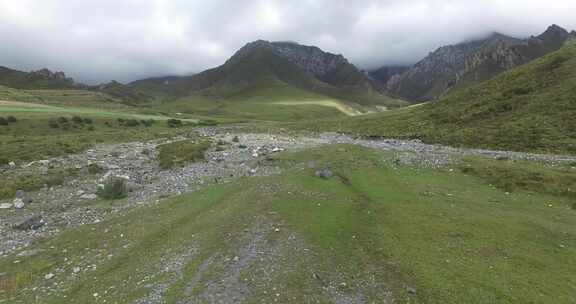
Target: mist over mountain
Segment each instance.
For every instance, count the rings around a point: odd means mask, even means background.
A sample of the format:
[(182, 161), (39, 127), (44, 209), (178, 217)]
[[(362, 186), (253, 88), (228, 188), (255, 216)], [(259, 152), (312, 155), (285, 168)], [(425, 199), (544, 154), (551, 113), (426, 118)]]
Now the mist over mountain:
[(371, 70), (386, 65), (412, 65), (438, 47), (484, 37), (491, 32), (499, 32), (513, 37), (526, 38), (542, 31), (546, 26), (555, 23), (571, 29), (576, 28), (576, 20), (571, 12), (576, 11), (576, 2), (569, 0), (546, 2), (537, 0), (483, 1), (448, 1), (426, 0), (382, 1), (265, 1), (253, 0), (234, 2), (224, 0), (206, 1), (192, 0), (155, 1), (101, 0), (66, 1), (62, 0), (24, 1), (0, 1), (0, 34), (2, 38), (0, 49), (0, 65), (23, 71), (39, 70), (43, 68), (62, 71), (79, 82), (91, 84), (105, 83), (116, 80), (124, 83), (153, 76), (178, 75), (191, 75), (220, 65), (247, 42), (261, 39), (269, 41), (296, 41), (301, 44), (316, 46), (331, 53), (342, 54), (360, 69)]
[(489, 79), (505, 71), (521, 65), (559, 49), (566, 41), (576, 37), (576, 33), (567, 30), (557, 25), (551, 25), (542, 34), (525, 39), (516, 38), (499, 33), (493, 33), (485, 38), (453, 45), (443, 46), (432, 52), (426, 57), (408, 69), (395, 69), (386, 66), (372, 72), (371, 76), (379, 83), (382, 91), (412, 101), (425, 101), (437, 99), (455, 88), (464, 88)]

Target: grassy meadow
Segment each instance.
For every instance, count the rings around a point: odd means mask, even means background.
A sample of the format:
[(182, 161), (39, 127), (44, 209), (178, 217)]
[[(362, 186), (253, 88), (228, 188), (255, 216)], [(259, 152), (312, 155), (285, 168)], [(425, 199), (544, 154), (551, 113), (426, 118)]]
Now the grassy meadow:
[[(275, 273), (264, 282), (257, 272), (262, 270), (258, 260), (248, 262), (237, 275), (251, 289), (247, 302), (276, 302), (287, 303), (330, 302), (325, 280), (337, 279), (339, 293), (361, 291), (374, 280), (384, 283), (381, 287), (392, 292), (399, 303), (573, 303), (575, 294), (576, 214), (572, 207), (574, 195), (556, 188), (555, 179), (561, 177), (569, 167), (547, 168), (542, 165), (518, 162), (464, 159), (445, 169), (425, 169), (397, 164), (395, 154), (378, 152), (354, 146), (339, 145), (297, 153), (284, 153), (268, 159), (288, 169), (283, 175), (263, 178), (246, 178), (233, 183), (210, 186), (202, 191), (173, 198), (160, 204), (134, 211), (127, 216), (71, 230), (32, 246), (40, 251), (32, 255), (0, 259), (0, 268), (10, 274), (0, 278), (4, 294), (11, 303), (30, 303), (38, 293), (32, 290), (54, 291), (43, 294), (43, 303), (79, 302), (132, 302), (147, 295), (155, 284), (169, 284), (164, 293), (167, 304), (202, 292), (220, 280), (235, 254), (242, 256), (244, 234), (260, 221), (271, 222), (273, 227), (263, 232), (266, 244), (276, 244), (285, 260), (276, 264)], [(157, 268), (161, 261), (188, 250), (193, 252), (177, 272), (164, 272)], [(304, 165), (313, 160), (317, 167), (329, 166), (336, 175), (328, 180), (315, 177), (314, 170)], [(504, 177), (513, 179), (521, 186), (511, 188), (496, 181)], [(382, 299), (364, 290), (367, 303), (378, 303)], [(295, 237), (300, 240), (300, 245), (282, 246)], [(44, 280), (44, 275), (53, 272), (57, 276), (50, 281)], [(80, 272), (72, 272), (76, 265), (83, 267)], [(190, 282), (195, 282), (194, 289), (188, 289)], [(506, 167), (517, 173), (508, 175)], [(269, 292), (272, 285), (278, 292)]]

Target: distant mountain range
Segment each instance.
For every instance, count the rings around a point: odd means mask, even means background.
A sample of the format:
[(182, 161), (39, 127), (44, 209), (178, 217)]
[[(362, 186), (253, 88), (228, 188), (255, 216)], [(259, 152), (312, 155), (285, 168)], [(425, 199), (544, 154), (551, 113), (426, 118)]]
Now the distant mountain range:
[(567, 40), (576, 38), (576, 31), (569, 32), (563, 28), (553, 24), (545, 32), (538, 36), (525, 39), (518, 39), (498, 33), (493, 34), (483, 39), (441, 47), (411, 67), (383, 67), (369, 73), (382, 92), (408, 100), (418, 102), (438, 99), (452, 89), (467, 87), (490, 79), (504, 71), (514, 68), (559, 49)]
[(361, 105), (375, 105), (391, 107), (405, 105), (399, 99), (415, 102), (435, 100), (454, 89), (467, 87), (487, 80), (501, 73), (557, 50), (568, 40), (576, 37), (576, 32), (570, 32), (556, 25), (552, 25), (541, 35), (522, 40), (497, 33), (483, 39), (441, 47), (413, 66), (388, 66), (366, 73), (357, 68), (341, 55), (325, 52), (317, 47), (301, 45), (293, 42), (272, 42), (260, 40), (246, 44), (221, 66), (190, 76), (173, 76), (144, 79), (125, 84), (114, 81), (102, 85), (90, 86), (76, 83), (62, 72), (52, 72), (46, 69), (28, 73), (0, 67), (0, 85), (21, 89), (83, 89), (105, 93), (131, 104), (172, 101), (192, 94), (217, 99), (226, 99), (236, 95), (249, 93), (280, 85)]

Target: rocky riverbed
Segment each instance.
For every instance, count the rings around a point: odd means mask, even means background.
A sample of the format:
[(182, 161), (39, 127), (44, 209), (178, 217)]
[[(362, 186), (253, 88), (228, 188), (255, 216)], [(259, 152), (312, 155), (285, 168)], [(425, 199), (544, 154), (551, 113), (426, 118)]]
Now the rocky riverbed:
[[(462, 149), (421, 143), (417, 141), (383, 140), (370, 140), (333, 133), (326, 133), (314, 135), (304, 135), (249, 133), (240, 128), (202, 128), (186, 136), (152, 141), (97, 145), (83, 153), (22, 164), (13, 164), (0, 169), (1, 174), (45, 174), (50, 168), (73, 169), (80, 173), (67, 179), (61, 186), (47, 187), (31, 192), (19, 192), (15, 198), (0, 201), (0, 256), (5, 256), (24, 248), (36, 240), (55, 235), (66, 229), (119, 216), (136, 207), (158, 203), (164, 198), (196, 190), (207, 184), (230, 182), (239, 177), (278, 174), (282, 169), (265, 160), (266, 155), (283, 151), (297, 151), (328, 144), (354, 144), (381, 150), (396, 151), (400, 162), (435, 168), (449, 165), (454, 158), (470, 155), (492, 158), (539, 161), (553, 165), (565, 162), (576, 162), (576, 157), (474, 149)], [(157, 146), (168, 142), (199, 137), (212, 138), (215, 144), (206, 154), (206, 161), (188, 164), (182, 167), (165, 170), (160, 169), (156, 160)], [(97, 188), (109, 178), (115, 176), (126, 178), (130, 192), (126, 199), (116, 202), (102, 202), (95, 194)], [(88, 173), (90, 165), (102, 168), (101, 173)], [(227, 144), (218, 146), (216, 142), (224, 142)]]

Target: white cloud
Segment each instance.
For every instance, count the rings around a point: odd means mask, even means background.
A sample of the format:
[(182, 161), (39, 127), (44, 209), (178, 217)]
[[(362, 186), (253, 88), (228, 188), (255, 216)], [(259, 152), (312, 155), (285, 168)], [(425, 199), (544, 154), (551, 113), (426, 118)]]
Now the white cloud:
[(173, 74), (188, 74), (221, 64), (241, 46), (255, 39), (290, 40), (318, 46), (328, 51), (344, 54), (349, 60), (362, 68), (369, 68), (384, 64), (415, 62), (440, 45), (457, 42), (494, 31), (523, 36), (537, 34), (553, 23), (572, 29), (576, 27), (576, 19), (572, 16), (576, 8), (576, 1), (572, 0), (377, 0), (295, 0), (291, 1), (269, 0), (42, 0), (0, 0), (0, 65), (27, 70), (46, 67), (65, 71), (74, 78), (92, 83), (115, 79), (126, 81), (149, 76)]

